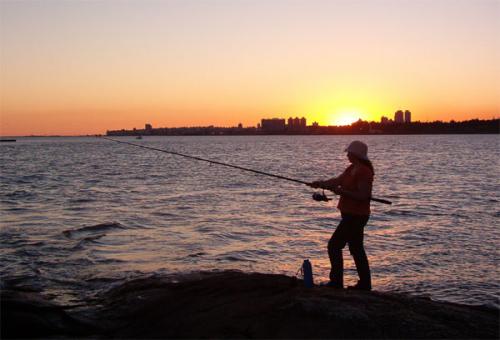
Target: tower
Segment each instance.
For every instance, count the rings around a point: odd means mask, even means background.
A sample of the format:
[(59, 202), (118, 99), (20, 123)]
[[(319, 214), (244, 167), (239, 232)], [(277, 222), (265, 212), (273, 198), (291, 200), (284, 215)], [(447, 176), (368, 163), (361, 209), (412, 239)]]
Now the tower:
[(404, 122), (407, 123), (411, 123), (411, 112), (409, 110), (405, 110), (404, 115)]
[(403, 111), (401, 110), (399, 110), (395, 112), (394, 119), (395, 123), (403, 123), (404, 121), (403, 115)]

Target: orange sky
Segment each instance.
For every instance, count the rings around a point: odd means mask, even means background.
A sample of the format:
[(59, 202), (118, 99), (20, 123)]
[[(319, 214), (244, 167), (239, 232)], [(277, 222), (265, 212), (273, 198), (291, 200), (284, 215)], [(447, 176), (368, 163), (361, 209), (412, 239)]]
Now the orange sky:
[(378, 121), (382, 115), (392, 117), (397, 109), (412, 110), (413, 120), (489, 119), (500, 116), (500, 35), (498, 26), (500, 2), (492, 0), (465, 1), (461, 0), (285, 1), (173, 0), (169, 1), (22, 1), (0, 1), (0, 135), (58, 134), (65, 135), (103, 133), (108, 129), (143, 127), (145, 122), (164, 127), (209, 125), (234, 126), (241, 122), (245, 126), (255, 126), (261, 118), (303, 116), (322, 125), (336, 124), (359, 118)]

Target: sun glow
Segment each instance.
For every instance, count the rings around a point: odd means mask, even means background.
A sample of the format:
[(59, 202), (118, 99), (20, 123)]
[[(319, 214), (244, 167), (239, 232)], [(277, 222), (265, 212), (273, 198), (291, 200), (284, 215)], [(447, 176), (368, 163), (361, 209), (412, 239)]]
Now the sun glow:
[(333, 116), (330, 123), (333, 125), (340, 126), (342, 126), (349, 125), (355, 122), (361, 118), (361, 114), (360, 114), (356, 112), (345, 112), (339, 114), (334, 117)]

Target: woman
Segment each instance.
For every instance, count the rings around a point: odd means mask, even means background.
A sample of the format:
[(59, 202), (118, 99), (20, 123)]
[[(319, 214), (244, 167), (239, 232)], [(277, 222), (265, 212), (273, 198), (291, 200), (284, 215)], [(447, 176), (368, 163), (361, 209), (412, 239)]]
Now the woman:
[(348, 244), (350, 252), (354, 259), (359, 278), (358, 284), (349, 288), (363, 290), (371, 290), (371, 278), (368, 260), (363, 245), (363, 233), (370, 214), (370, 201), (374, 171), (372, 164), (367, 156), (368, 146), (362, 142), (354, 140), (345, 150), (351, 164), (340, 176), (324, 181), (317, 181), (310, 184), (311, 187), (330, 190), (339, 195), (338, 209), (340, 210), (342, 218), (328, 244), (328, 252), (331, 264), (330, 281), (327, 285), (336, 288), (343, 288), (343, 260), (342, 249)]

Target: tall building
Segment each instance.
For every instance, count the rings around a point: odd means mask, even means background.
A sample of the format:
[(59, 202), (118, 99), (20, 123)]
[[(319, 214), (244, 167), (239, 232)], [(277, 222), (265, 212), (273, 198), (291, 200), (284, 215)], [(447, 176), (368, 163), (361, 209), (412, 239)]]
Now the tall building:
[(403, 114), (404, 114), (402, 110), (399, 110), (395, 112), (394, 117), (394, 122), (397, 123), (404, 123), (404, 119)]
[(405, 110), (404, 115), (404, 122), (407, 123), (411, 123), (411, 112), (409, 110)]
[(262, 119), (261, 122), (261, 126), (262, 130), (266, 133), (281, 133), (285, 131), (285, 119), (278, 118), (275, 118), (271, 119)]
[(304, 117), (300, 118), (296, 117), (296, 118), (289, 117), (287, 121), (288, 123), (287, 128), (289, 132), (300, 132), (305, 130), (306, 128), (306, 118)]

